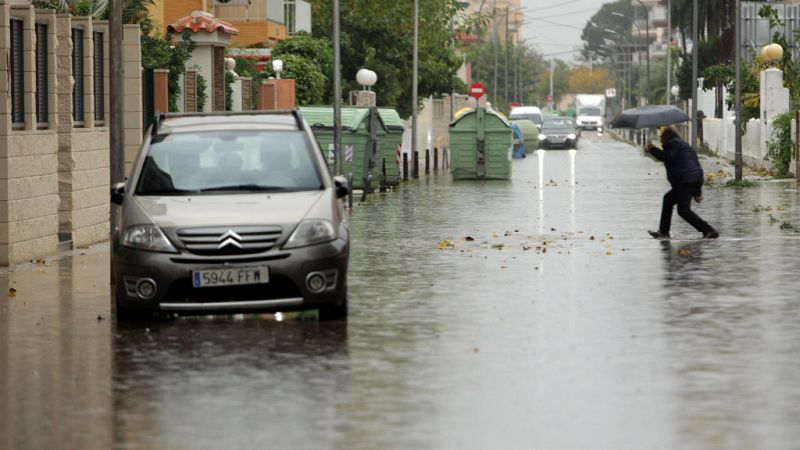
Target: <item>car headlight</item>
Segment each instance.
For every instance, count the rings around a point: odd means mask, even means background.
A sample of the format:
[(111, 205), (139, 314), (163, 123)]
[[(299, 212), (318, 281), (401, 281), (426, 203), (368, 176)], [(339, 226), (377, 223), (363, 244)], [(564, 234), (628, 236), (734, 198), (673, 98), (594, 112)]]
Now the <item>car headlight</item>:
[(539, 134), (539, 137), (538, 135), (539, 140), (544, 140), (548, 137), (544, 134)]
[(330, 221), (321, 219), (308, 219), (301, 222), (296, 228), (282, 248), (288, 249), (323, 243), (334, 240), (336, 236), (333, 224)]
[(581, 124), (582, 126), (582, 121), (580, 120), (576, 120), (576, 124), (580, 126)]
[(176, 253), (178, 252), (160, 228), (153, 224), (142, 224), (129, 227), (124, 233), (122, 244), (127, 247), (158, 252), (163, 252)]
[(576, 135), (571, 133), (572, 134), (567, 135), (568, 139), (573, 140), (576, 138)]

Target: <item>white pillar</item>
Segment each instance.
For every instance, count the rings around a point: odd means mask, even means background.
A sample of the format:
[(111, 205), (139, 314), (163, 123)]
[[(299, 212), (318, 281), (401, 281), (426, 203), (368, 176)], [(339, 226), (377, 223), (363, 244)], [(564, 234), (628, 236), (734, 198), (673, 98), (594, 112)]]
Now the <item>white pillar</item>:
[(242, 80), (239, 78), (237, 76), (231, 85), (232, 92), (231, 94), (232, 98), (232, 102), (231, 111), (242, 111)]
[(789, 111), (789, 101), (790, 97), (789, 90), (783, 86), (783, 72), (775, 68), (770, 68), (761, 72), (760, 77), (760, 125), (762, 130), (760, 144), (761, 148), (760, 153), (760, 158), (765, 158), (767, 151), (767, 142), (772, 138), (772, 122), (775, 117)]

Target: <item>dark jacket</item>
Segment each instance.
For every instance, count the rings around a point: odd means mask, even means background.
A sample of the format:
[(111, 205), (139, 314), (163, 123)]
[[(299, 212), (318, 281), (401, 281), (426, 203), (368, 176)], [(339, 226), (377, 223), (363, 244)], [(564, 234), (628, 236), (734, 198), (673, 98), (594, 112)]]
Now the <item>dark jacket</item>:
[(667, 175), (667, 179), (673, 187), (689, 183), (702, 183), (704, 179), (703, 171), (698, 159), (696, 151), (686, 142), (681, 139), (676, 137), (666, 142), (663, 147), (663, 150), (653, 146), (649, 147), (649, 152), (657, 159), (665, 163)]

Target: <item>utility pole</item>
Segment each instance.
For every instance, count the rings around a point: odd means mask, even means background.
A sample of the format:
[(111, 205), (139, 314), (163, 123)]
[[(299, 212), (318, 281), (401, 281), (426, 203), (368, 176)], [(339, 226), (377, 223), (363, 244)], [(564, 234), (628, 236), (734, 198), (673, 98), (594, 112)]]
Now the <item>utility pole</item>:
[(698, 34), (698, 0), (693, 0), (693, 7), (692, 40), (692, 93), (691, 130), (691, 143), (692, 147), (697, 147), (697, 89), (698, 85), (697, 81), (698, 71), (698, 55), (699, 51)]
[(671, 34), (672, 27), (671, 26), (671, 0), (667, 0), (667, 45), (666, 78), (666, 104), (671, 104)]
[(341, 146), (341, 89), (340, 44), (340, 17), (339, 0), (333, 0), (333, 45), (334, 49), (333, 74), (334, 105), (333, 106), (334, 124), (333, 128), (334, 142), (334, 175), (342, 175), (343, 156)]
[(554, 88), (553, 90), (554, 82), (554, 60), (555, 59), (551, 58), (550, 63), (550, 69), (549, 98), (553, 100), (548, 102), (548, 108), (553, 109), (551, 105), (552, 102), (553, 106), (555, 102), (554, 95)]
[[(648, 9), (641, 0), (637, 0), (645, 10), (646, 30), (645, 44), (646, 48), (646, 71), (644, 95), (644, 99), (648, 99), (649, 95), (650, 71), (650, 55), (649, 50), (650, 46), (649, 39), (649, 11)], [(650, 102), (645, 101), (645, 105)]]
[(122, 0), (109, 0), (109, 28), (110, 34), (109, 38), (110, 76), (110, 145), (109, 149), (110, 171), (110, 185), (125, 181), (124, 166), (124, 149), (125, 145), (124, 132), (124, 99), (123, 44)]
[(414, 13), (413, 36), (413, 53), (412, 96), (412, 117), (411, 154), (409, 159), (413, 159), (415, 157), (417, 150), (417, 143), (418, 89), (418, 64), (419, 42), (419, 0), (414, 0)]
[[(450, 118), (451, 122), (454, 118), (455, 108), (454, 77), (452, 80), (451, 78), (450, 101)], [(456, 45), (454, 25), (454, 17), (451, 17), (450, 24), (450, 28), (451, 48), (455, 55), (456, 49)]]
[(505, 111), (510, 112), (509, 103), (509, 90), (508, 86), (509, 78), (509, 48), (510, 44), (509, 27), (509, 5), (507, 5), (505, 11), (505, 50), (504, 87)]
[(741, 0), (736, 0), (735, 9), (735, 82), (735, 119), (734, 123), (735, 127), (735, 181), (742, 181), (742, 127), (743, 123), (741, 120), (741, 37), (742, 33), (741, 26)]
[(493, 48), (494, 58), (493, 79), (492, 102), (492, 106), (497, 109), (498, 74), (498, 27), (498, 23), (496, 15), (496, 0), (493, 0)]

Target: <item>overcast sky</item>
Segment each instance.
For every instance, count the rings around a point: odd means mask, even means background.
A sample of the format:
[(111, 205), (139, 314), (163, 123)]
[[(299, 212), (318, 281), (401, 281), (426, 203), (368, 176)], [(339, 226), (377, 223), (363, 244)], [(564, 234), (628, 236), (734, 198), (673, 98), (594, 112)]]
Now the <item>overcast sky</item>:
[(541, 53), (559, 58), (569, 62), (573, 61), (576, 55), (575, 50), (581, 48), (583, 43), (580, 37), (582, 30), (592, 15), (596, 13), (604, 3), (608, 3), (613, 0), (522, 0), (525, 17), (522, 34), (528, 44), (538, 49)]

